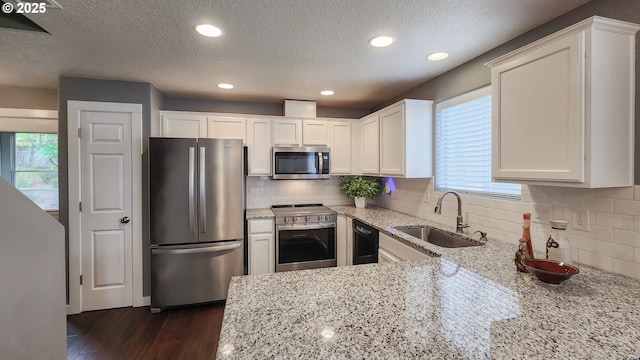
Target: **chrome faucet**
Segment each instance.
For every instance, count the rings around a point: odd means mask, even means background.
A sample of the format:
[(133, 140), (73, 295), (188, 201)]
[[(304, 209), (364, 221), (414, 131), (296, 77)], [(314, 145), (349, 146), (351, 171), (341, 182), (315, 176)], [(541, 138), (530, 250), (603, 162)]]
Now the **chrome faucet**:
[(456, 231), (458, 233), (463, 233), (463, 229), (469, 227), (469, 225), (464, 223), (462, 213), (462, 202), (461, 198), (457, 192), (453, 191), (449, 191), (441, 195), (437, 201), (436, 208), (435, 206), (434, 213), (441, 214), (442, 205), (442, 201), (444, 197), (448, 194), (453, 194), (457, 198), (458, 208), (457, 218)]

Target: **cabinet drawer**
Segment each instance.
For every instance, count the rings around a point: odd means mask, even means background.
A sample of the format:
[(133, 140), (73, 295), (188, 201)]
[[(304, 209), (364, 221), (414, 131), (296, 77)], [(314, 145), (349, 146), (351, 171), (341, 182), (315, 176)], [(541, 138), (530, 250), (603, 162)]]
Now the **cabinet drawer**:
[(248, 231), (250, 234), (261, 233), (273, 233), (274, 229), (274, 225), (272, 220), (271, 219), (267, 219), (265, 220), (249, 220), (248, 223)]

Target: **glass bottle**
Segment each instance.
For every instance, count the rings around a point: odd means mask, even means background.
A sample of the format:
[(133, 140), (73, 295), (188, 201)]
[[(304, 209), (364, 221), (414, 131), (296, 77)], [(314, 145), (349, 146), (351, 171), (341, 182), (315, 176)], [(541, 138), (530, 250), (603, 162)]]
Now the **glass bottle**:
[(528, 256), (526, 246), (526, 239), (522, 237), (522, 238), (519, 239), (519, 247), (515, 254), (515, 258), (514, 260), (517, 271), (522, 272), (528, 272), (527, 268), (523, 265), (522, 261), (528, 258)]
[(546, 244), (546, 259), (567, 263), (572, 263), (572, 254), (571, 247), (566, 234), (566, 228), (568, 224), (568, 221), (558, 220), (550, 220), (551, 228), (551, 232)]
[(528, 258), (534, 258), (534, 254), (533, 250), (531, 237), (530, 232), (530, 222), (531, 214), (529, 213), (523, 213), (523, 232), (522, 239), (523, 237), (526, 241), (526, 250)]

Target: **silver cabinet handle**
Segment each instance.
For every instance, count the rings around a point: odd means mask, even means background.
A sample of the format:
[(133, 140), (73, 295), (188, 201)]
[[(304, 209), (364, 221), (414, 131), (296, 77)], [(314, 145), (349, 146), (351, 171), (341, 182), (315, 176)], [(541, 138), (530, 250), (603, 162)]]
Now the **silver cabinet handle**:
[(189, 183), (188, 188), (188, 203), (189, 229), (191, 235), (195, 233), (195, 176), (195, 147), (189, 147), (188, 179)]
[(236, 249), (240, 247), (242, 243), (235, 243), (227, 245), (220, 246), (216, 246), (195, 248), (183, 249), (166, 249), (152, 248), (151, 253), (155, 255), (172, 255), (193, 254), (202, 253), (219, 252)]
[(200, 218), (200, 233), (206, 233), (206, 176), (205, 172), (206, 168), (206, 151), (205, 147), (200, 147), (199, 162), (200, 192), (199, 196)]

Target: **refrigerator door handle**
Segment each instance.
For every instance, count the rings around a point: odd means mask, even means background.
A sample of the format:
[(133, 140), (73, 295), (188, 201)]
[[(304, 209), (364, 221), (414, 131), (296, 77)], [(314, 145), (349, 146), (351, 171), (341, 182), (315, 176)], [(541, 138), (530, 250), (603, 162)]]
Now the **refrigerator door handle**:
[(200, 232), (205, 234), (207, 230), (206, 203), (206, 147), (200, 147), (199, 162), (199, 174), (200, 188), (199, 197), (200, 219)]
[(192, 254), (201, 253), (220, 252), (224, 251), (233, 250), (239, 248), (242, 244), (241, 242), (237, 242), (232, 244), (217, 246), (203, 247), (180, 249), (171, 249), (151, 248), (151, 254), (156, 255), (169, 255)]
[(195, 178), (195, 147), (189, 147), (188, 178), (189, 183), (188, 188), (188, 202), (189, 230), (191, 234), (195, 234), (196, 229), (195, 228)]

